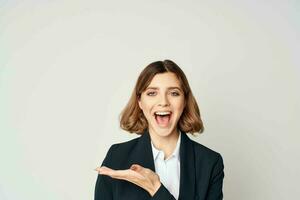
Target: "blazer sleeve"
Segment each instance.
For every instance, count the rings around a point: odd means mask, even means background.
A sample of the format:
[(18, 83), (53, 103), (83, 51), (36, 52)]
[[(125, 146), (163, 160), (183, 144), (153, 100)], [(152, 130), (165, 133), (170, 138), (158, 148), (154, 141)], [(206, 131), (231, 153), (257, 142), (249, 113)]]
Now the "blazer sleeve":
[(219, 153), (218, 155), (219, 155), (217, 160), (213, 168), (212, 174), (206, 200), (222, 200), (223, 198), (223, 192), (222, 192), (224, 173), (224, 166), (222, 157)]
[(174, 196), (169, 192), (165, 186), (161, 183), (161, 186), (160, 187), (154, 195), (154, 196), (151, 197), (151, 200), (176, 200)]
[[(113, 181), (111, 177), (103, 175), (98, 174), (95, 187), (94, 200), (113, 200)], [(112, 152), (113, 144), (108, 151), (108, 152), (101, 166), (104, 166), (111, 167)]]

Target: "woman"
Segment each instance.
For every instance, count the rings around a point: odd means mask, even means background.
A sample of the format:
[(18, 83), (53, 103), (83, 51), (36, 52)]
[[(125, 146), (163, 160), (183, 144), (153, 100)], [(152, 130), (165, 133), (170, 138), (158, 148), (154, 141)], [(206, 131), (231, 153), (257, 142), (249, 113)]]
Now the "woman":
[(204, 129), (201, 119), (199, 109), (183, 71), (173, 62), (169, 60), (159, 61), (149, 64), (141, 73), (138, 79), (131, 97), (127, 105), (121, 114), (120, 127), (128, 132), (140, 134), (141, 136), (127, 142), (112, 145), (109, 150), (103, 162), (101, 167), (96, 168), (99, 174), (97, 180), (95, 190), (95, 200), (142, 200), (146, 199), (159, 200), (218, 200), (223, 198), (222, 188), (224, 175), (223, 169), (224, 169), (222, 158), (220, 154), (190, 139), (186, 133), (192, 134), (198, 132), (202, 133)]

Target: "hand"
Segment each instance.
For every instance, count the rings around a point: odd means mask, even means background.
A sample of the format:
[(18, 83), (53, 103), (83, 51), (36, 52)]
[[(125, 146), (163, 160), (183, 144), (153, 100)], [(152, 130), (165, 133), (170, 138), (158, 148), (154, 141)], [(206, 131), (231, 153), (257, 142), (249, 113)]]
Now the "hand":
[(130, 168), (131, 169), (121, 170), (114, 170), (110, 168), (104, 166), (100, 167), (98, 167), (94, 170), (98, 171), (98, 173), (103, 175), (107, 175), (113, 178), (124, 180), (128, 181), (135, 184), (144, 189), (152, 196), (154, 195), (161, 185), (161, 183), (159, 177), (156, 173), (151, 170), (147, 168), (145, 168), (137, 164), (133, 164)]

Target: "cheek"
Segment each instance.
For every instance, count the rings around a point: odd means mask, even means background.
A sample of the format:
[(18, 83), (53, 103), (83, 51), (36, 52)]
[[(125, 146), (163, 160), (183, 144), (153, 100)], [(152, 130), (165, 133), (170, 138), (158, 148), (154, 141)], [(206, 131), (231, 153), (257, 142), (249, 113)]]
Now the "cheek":
[(179, 99), (173, 102), (175, 104), (173, 104), (175, 109), (180, 112), (182, 112), (185, 106), (184, 99)]
[(155, 99), (153, 98), (148, 98), (144, 96), (143, 95), (140, 101), (139, 99), (139, 107), (145, 112), (150, 112), (151, 110), (155, 104)]
[(149, 105), (145, 102), (139, 102), (139, 106), (141, 110), (142, 110), (144, 114), (148, 114), (146, 113), (150, 112), (150, 105)]
[(146, 110), (147, 108), (147, 102), (143, 99), (142, 99), (138, 101), (139, 106), (141, 110)]

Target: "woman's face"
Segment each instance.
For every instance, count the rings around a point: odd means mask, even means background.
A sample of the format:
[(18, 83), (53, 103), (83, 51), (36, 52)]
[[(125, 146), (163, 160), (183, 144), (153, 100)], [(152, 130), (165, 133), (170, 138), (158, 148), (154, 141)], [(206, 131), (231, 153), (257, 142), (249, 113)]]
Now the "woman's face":
[(139, 100), (139, 106), (142, 110), (148, 122), (149, 132), (157, 134), (159, 136), (169, 136), (175, 132), (177, 128), (177, 124), (183, 111), (185, 105), (185, 101), (184, 94), (179, 81), (174, 73), (168, 72), (155, 75), (149, 85), (141, 95), (141, 97)]

